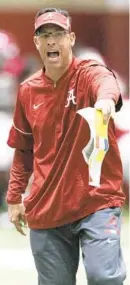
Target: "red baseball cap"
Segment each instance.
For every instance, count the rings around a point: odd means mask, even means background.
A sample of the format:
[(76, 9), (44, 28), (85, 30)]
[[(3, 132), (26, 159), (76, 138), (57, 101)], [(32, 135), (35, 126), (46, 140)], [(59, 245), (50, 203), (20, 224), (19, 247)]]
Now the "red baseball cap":
[(71, 27), (70, 24), (69, 18), (60, 13), (56, 12), (48, 12), (46, 13), (45, 13), (38, 17), (35, 21), (35, 31), (41, 27), (42, 26), (46, 24), (54, 24), (59, 26), (66, 30), (70, 30)]

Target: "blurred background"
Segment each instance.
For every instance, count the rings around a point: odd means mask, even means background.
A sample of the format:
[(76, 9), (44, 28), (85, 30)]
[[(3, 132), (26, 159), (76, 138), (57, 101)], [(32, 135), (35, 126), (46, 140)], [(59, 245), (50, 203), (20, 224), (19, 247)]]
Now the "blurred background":
[[(34, 22), (35, 13), (41, 8), (52, 7), (57, 7), (67, 9), (70, 13), (72, 17), (72, 29), (76, 34), (76, 44), (74, 50), (74, 54), (84, 59), (89, 58), (103, 62), (115, 72), (120, 88), (123, 99), (123, 106), (120, 112), (117, 114), (115, 119), (117, 140), (121, 154), (123, 166), (124, 178), (122, 187), (126, 195), (126, 202), (122, 216), (122, 243), (124, 256), (127, 268), (129, 260), (128, 251), (128, 212), (129, 190), (129, 122), (128, 114), (130, 109), (129, 94), (129, 34), (129, 0), (123, 0), (57, 0), (24, 0), (20, 1), (14, 0), (1, 0), (0, 3), (0, 135), (0, 231), (0, 285), (37, 285), (36, 274), (29, 246), (29, 233), (26, 229), (27, 237), (23, 237), (19, 235), (8, 221), (7, 214), (7, 206), (5, 202), (5, 197), (7, 189), (9, 175), (9, 171), (13, 155), (13, 150), (8, 147), (6, 143), (10, 127), (12, 123), (12, 119), (18, 87), (19, 83), (34, 72), (41, 68), (42, 64), (33, 42)], [(77, 284), (83, 285), (86, 284), (83, 266), (81, 260), (77, 277)], [(125, 285), (129, 285), (128, 276)]]

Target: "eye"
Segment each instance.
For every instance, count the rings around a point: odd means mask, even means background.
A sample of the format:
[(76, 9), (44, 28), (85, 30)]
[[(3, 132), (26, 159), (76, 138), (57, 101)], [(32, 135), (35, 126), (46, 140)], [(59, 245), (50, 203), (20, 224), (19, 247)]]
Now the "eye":
[(63, 35), (64, 33), (64, 31), (56, 31), (55, 34), (55, 36), (59, 37)]
[(57, 37), (63, 37), (66, 33), (67, 35), (67, 32), (63, 30), (62, 31), (60, 30), (61, 31), (56, 31), (55, 33)]
[(48, 33), (43, 33), (40, 35), (44, 38), (48, 38), (50, 34)]

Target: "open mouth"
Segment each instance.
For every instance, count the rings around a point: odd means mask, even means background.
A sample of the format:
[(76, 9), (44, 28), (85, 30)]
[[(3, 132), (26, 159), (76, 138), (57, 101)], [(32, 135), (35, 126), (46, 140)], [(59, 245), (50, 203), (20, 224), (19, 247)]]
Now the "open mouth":
[(47, 56), (50, 58), (57, 58), (59, 56), (59, 52), (58, 51), (55, 51), (51, 52), (47, 52)]

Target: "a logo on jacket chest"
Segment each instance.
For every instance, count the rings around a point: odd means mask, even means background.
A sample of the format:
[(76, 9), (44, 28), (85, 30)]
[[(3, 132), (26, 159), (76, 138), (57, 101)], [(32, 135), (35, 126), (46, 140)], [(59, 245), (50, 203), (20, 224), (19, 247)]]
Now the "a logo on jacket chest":
[(68, 95), (67, 100), (65, 107), (69, 107), (70, 105), (71, 104), (76, 105), (77, 103), (76, 102), (76, 98), (74, 94), (74, 89), (72, 89), (68, 91)]

